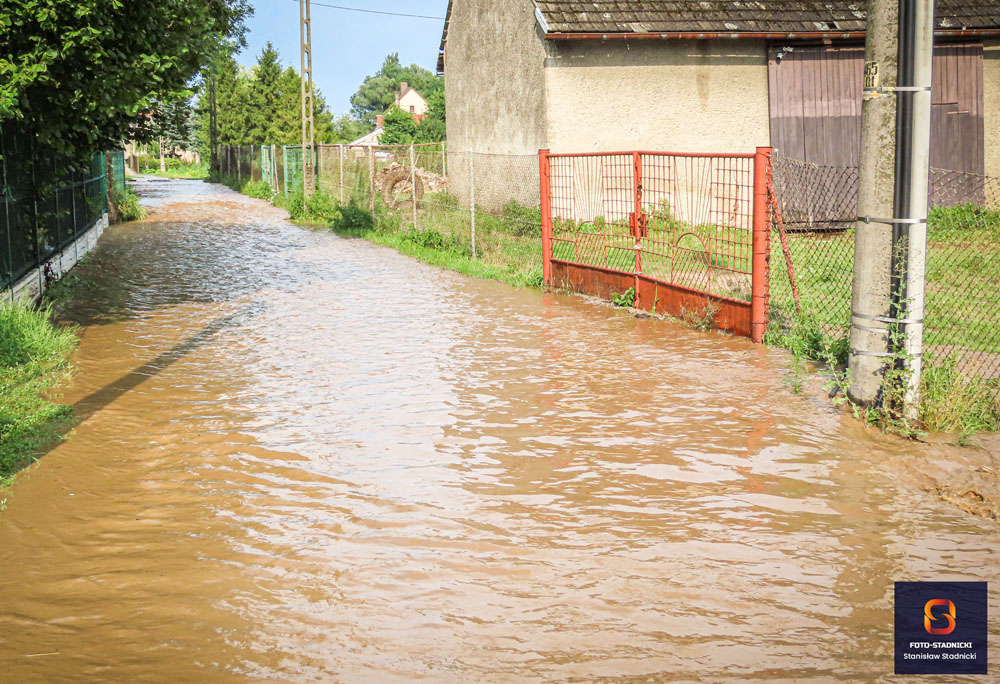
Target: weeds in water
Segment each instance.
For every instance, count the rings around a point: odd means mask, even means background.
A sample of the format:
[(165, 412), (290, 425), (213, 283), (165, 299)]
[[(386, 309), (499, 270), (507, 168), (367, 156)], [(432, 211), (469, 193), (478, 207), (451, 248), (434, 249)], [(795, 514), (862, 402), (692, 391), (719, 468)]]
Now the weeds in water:
[(276, 194), (274, 190), (266, 181), (260, 180), (250, 180), (243, 183), (239, 191), (244, 194), (250, 197), (271, 201)]
[(618, 307), (630, 307), (634, 306), (636, 293), (634, 287), (631, 287), (622, 293), (618, 293), (612, 292), (610, 296), (613, 304)]
[(680, 318), (684, 323), (693, 328), (700, 330), (709, 330), (715, 327), (716, 318), (722, 307), (716, 302), (707, 301), (702, 309), (698, 311), (682, 311)]
[(17, 302), (0, 305), (0, 478), (7, 477), (31, 460), (39, 448), (59, 437), (61, 425), (70, 417), (71, 407), (42, 399), (43, 394), (69, 373), (68, 356), (78, 342), (73, 330), (57, 328), (52, 322), (50, 307), (35, 308), (26, 303)]
[(116, 188), (113, 191), (113, 198), (118, 209), (120, 221), (125, 222), (139, 220), (145, 217), (146, 213), (139, 202), (139, 195), (130, 187), (125, 187), (124, 190)]
[(96, 281), (84, 277), (76, 270), (85, 264), (90, 255), (84, 255), (73, 269), (49, 285), (43, 295), (43, 302), (54, 306), (60, 304), (71, 297), (73, 293), (82, 288), (90, 288), (96, 286)]

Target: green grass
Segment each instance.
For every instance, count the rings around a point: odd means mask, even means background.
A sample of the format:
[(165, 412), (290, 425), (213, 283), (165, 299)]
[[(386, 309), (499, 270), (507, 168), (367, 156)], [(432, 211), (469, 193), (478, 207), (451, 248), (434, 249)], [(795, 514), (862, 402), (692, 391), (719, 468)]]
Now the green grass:
[(380, 204), (373, 217), (366, 207), (350, 202), (344, 205), (337, 204), (336, 215), (329, 225), (338, 234), (362, 237), (376, 244), (388, 246), (424, 262), (471, 276), (502, 281), (516, 286), (539, 287), (543, 284), (538, 240), (507, 234), (495, 235), (488, 226), (481, 226), (484, 235), (489, 235), (494, 239), (478, 241), (477, 257), (472, 257), (471, 236), (471, 221), (467, 210), (447, 211), (436, 205), (425, 207), (418, 216), (419, 229), (414, 229), (412, 224), (404, 223), (400, 215), (387, 212)]
[(12, 474), (33, 460), (41, 448), (59, 438), (70, 419), (72, 407), (55, 403), (46, 398), (47, 393), (71, 371), (67, 358), (77, 344), (77, 338), (73, 330), (57, 328), (52, 322), (49, 307), (35, 308), (23, 303), (5, 303), (0, 308), (0, 480), (8, 481)]
[(207, 180), (209, 177), (209, 167), (207, 162), (198, 165), (192, 164), (184, 164), (175, 159), (171, 159), (167, 161), (167, 167), (165, 171), (161, 171), (157, 159), (153, 164), (145, 166), (140, 169), (140, 173), (150, 175), (167, 178), (184, 179), (194, 179)]
[(139, 195), (130, 187), (127, 186), (123, 191), (116, 188), (113, 192), (115, 202), (118, 208), (120, 221), (124, 222), (138, 220), (144, 218), (146, 214), (145, 210), (141, 207)]
[(971, 435), (981, 431), (1000, 431), (1000, 381), (964, 375), (958, 371), (953, 357), (938, 361), (929, 356), (921, 377), (921, 398), (919, 410), (920, 421), (924, 428), (931, 431), (955, 433), (963, 444)]
[[(1000, 211), (972, 205), (932, 209), (929, 216), (926, 276), (925, 346), (932, 347), (944, 346), (1000, 354), (1000, 339), (994, 313), (1000, 304)], [(854, 231), (852, 227), (845, 232), (822, 234), (789, 234), (789, 249), (796, 274), (804, 314), (822, 324), (829, 334), (844, 334), (849, 325), (854, 253)], [(791, 318), (794, 305), (780, 240), (773, 234), (771, 249), (771, 303), (780, 318)]]

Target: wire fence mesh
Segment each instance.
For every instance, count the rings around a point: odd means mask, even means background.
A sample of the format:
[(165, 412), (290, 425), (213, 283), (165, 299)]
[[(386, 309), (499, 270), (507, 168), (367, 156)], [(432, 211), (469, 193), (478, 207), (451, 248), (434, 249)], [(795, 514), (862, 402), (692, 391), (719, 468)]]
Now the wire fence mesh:
[[(53, 161), (39, 158), (34, 154), (29, 137), (0, 129), (0, 195), (3, 205), (0, 209), (0, 286), (6, 290), (32, 269), (38, 267), (72, 242), (97, 221), (107, 208), (107, 183), (105, 157), (103, 153), (96, 154), (85, 169), (71, 173), (61, 173)], [(112, 164), (112, 181), (117, 188), (124, 189), (124, 153), (110, 152)], [(64, 178), (54, 187), (41, 187), (36, 179), (42, 176)]]
[[(953, 363), (966, 374), (989, 378), (1000, 378), (1000, 235), (1000, 179), (933, 168), (930, 178), (930, 204), (927, 251), (924, 347), (929, 363)], [(771, 326), (791, 326), (796, 310), (793, 282), (801, 302), (802, 314), (815, 320), (825, 332), (839, 338), (847, 335), (850, 323), (858, 178), (857, 167), (825, 167), (776, 156), (773, 166), (773, 182), (795, 280), (785, 264), (782, 240), (772, 240), (771, 273)]]
[[(317, 145), (314, 149), (317, 188), (342, 204), (353, 204), (395, 220), (380, 223), (381, 229), (416, 230), (422, 233), (420, 240), (472, 257), (486, 264), (517, 273), (527, 280), (541, 280), (541, 227), (537, 155), (504, 155), (449, 151), (443, 143), (373, 146)], [(243, 169), (255, 180), (259, 178), (270, 185), (274, 194), (289, 197), (302, 190), (302, 146), (257, 146), (256, 169)], [(222, 174), (235, 174), (234, 146), (224, 146), (219, 155)]]

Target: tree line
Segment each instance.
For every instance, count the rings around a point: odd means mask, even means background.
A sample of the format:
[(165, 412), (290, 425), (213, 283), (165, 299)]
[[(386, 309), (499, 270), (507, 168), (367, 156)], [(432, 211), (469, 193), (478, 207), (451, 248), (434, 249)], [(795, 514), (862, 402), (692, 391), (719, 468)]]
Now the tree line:
[[(418, 65), (402, 66), (397, 54), (390, 54), (376, 73), (366, 77), (351, 99), (351, 113), (334, 117), (318, 88), (314, 95), (315, 108), (314, 117), (315, 141), (319, 143), (348, 143), (373, 130), (377, 115), (385, 113), (385, 132), (380, 141), (384, 144), (404, 144), (410, 142), (438, 142), (445, 138), (445, 112), (443, 80)], [(249, 70), (238, 65), (235, 53), (222, 54), (211, 65), (211, 76), (214, 80), (217, 141), (221, 144), (299, 144), (301, 140), (301, 88), (299, 72), (290, 66), (283, 66), (278, 52), (269, 41)], [(428, 100), (428, 116), (418, 126), (410, 115), (393, 106), (401, 82), (406, 82)], [(203, 88), (199, 100), (198, 137), (201, 148), (206, 149), (211, 136), (207, 89)]]
[(47, 0), (43, 2), (7, 2), (0, 14), (0, 131), (3, 135), (0, 154), (46, 161), (34, 166), (34, 183), (41, 186), (75, 168), (83, 168), (96, 152), (120, 147), (128, 138), (142, 142), (157, 139), (166, 103), (188, 102), (197, 88), (201, 69), (218, 55), (244, 46), (245, 21), (253, 12), (247, 0), (186, 0), (182, 3), (139, 0), (110, 4), (103, 0)]

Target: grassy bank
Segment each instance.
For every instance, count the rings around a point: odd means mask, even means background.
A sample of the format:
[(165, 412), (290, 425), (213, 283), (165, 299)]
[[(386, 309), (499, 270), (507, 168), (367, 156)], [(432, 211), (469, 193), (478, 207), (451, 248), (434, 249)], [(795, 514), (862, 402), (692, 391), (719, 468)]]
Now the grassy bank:
[(424, 262), (475, 277), (497, 280), (517, 286), (539, 287), (543, 286), (540, 241), (527, 227), (533, 219), (524, 213), (537, 211), (508, 204), (500, 217), (477, 211), (476, 250), (472, 245), (471, 219), (468, 209), (462, 209), (455, 198), (443, 192), (426, 196), (420, 206), (417, 217), (418, 229), (408, 220), (413, 210), (390, 211), (378, 197), (374, 214), (354, 200), (341, 204), (320, 188), (306, 202), (301, 191), (289, 195), (275, 194), (263, 181), (241, 180), (230, 174), (211, 178), (249, 196), (268, 200), (288, 211), (294, 222), (313, 228), (325, 228), (342, 235), (361, 238), (390, 247)]
[(40, 449), (60, 436), (70, 418), (71, 406), (54, 403), (46, 398), (47, 392), (70, 372), (68, 357), (78, 342), (74, 331), (56, 327), (51, 320), (49, 307), (37, 308), (21, 303), (4, 303), (0, 308), (0, 486), (6, 484), (14, 473), (32, 461)]
[[(975, 433), (1000, 431), (1000, 380), (959, 373), (953, 357), (937, 358), (931, 353), (925, 355), (916, 421), (910, 421), (893, 408), (893, 397), (901, 393), (896, 388), (905, 384), (905, 376), (896, 371), (889, 372), (883, 382), (881, 405), (868, 408), (851, 405), (856, 417), (884, 431), (915, 437), (922, 432), (941, 432), (955, 434), (963, 445)], [(827, 332), (829, 328), (822, 320), (808, 316), (787, 319), (769, 329), (765, 336), (765, 343), (786, 348), (792, 353), (794, 359), (788, 382), (796, 393), (802, 389), (803, 374), (810, 368), (806, 361), (814, 364), (830, 378), (829, 388), (840, 401), (850, 403), (845, 394), (851, 380), (846, 370), (849, 348), (848, 337)]]
[(143, 165), (140, 169), (140, 174), (150, 175), (167, 178), (184, 179), (195, 179), (206, 180), (210, 177), (208, 163), (196, 164), (185, 164), (176, 159), (167, 159), (165, 165), (167, 169), (161, 171), (158, 160), (152, 160), (153, 163)]

